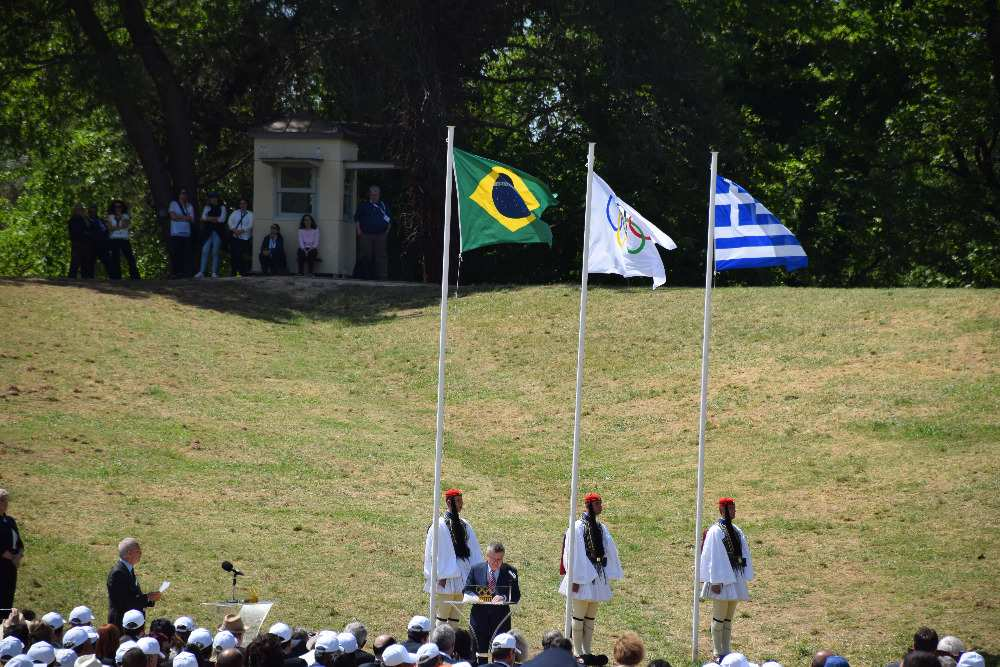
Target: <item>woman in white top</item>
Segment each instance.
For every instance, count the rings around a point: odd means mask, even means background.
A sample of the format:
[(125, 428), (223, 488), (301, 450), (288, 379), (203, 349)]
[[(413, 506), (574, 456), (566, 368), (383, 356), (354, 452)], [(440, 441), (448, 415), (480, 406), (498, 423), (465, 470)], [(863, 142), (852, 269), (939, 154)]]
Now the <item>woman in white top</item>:
[(231, 213), (228, 219), (228, 226), (231, 233), (230, 246), (232, 269), (232, 276), (241, 275), (245, 276), (249, 275), (251, 270), (249, 258), (253, 228), (253, 213), (248, 210), (248, 200), (243, 198), (239, 200), (239, 208)]
[(107, 220), (109, 231), (110, 264), (113, 270), (112, 278), (121, 278), (121, 255), (125, 256), (129, 269), (130, 279), (137, 281), (140, 277), (134, 252), (130, 242), (130, 232), (131, 222), (127, 204), (121, 200), (113, 200), (110, 205)]

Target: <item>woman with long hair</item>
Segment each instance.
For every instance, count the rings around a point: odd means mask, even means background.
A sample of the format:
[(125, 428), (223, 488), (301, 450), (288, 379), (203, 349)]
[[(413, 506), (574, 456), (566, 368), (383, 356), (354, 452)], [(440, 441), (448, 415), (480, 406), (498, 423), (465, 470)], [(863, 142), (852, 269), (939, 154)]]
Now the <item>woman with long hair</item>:
[(298, 275), (303, 275), (303, 268), (306, 267), (306, 275), (312, 276), (314, 272), (314, 266), (318, 259), (319, 235), (320, 233), (315, 220), (312, 215), (306, 214), (301, 217), (298, 235), (298, 249), (297, 253)]

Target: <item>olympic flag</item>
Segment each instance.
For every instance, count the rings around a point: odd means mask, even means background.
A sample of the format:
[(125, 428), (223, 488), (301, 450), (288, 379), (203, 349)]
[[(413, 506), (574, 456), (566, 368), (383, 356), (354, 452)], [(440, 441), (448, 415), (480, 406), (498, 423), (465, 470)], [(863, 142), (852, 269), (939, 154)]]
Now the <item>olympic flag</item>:
[(608, 184), (595, 173), (590, 198), (590, 220), (589, 231), (590, 273), (612, 273), (627, 277), (646, 276), (653, 278), (653, 289), (666, 283), (666, 272), (656, 245), (672, 250), (677, 247), (673, 240), (661, 231), (625, 202), (618, 198)]

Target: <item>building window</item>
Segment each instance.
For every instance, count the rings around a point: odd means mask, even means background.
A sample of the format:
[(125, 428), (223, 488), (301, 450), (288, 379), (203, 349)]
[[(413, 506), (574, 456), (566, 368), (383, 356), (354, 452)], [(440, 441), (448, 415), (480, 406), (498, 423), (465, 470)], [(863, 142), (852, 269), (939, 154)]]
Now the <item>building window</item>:
[(315, 175), (315, 169), (307, 166), (284, 166), (279, 168), (277, 190), (277, 211), (279, 216), (293, 217), (308, 214), (315, 215), (316, 202)]
[(349, 169), (345, 171), (344, 195), (343, 200), (343, 218), (345, 222), (352, 222), (356, 208), (356, 200), (358, 177), (358, 171), (353, 169)]

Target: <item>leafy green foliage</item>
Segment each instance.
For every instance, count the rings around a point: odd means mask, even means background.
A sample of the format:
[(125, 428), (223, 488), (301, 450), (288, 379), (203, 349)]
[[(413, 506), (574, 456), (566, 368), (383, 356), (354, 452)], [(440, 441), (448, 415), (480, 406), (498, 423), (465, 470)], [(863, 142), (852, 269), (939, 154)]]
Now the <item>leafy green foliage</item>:
[[(175, 185), (182, 180), (169, 149), (172, 116), (162, 110), (162, 75), (175, 77), (188, 105), (195, 171), (201, 186), (232, 194), (249, 191), (251, 162), (247, 130), (281, 114), (310, 113), (353, 122), (368, 153), (403, 164), (401, 253), (411, 275), (433, 278), (440, 255), (442, 126), (458, 124), (458, 145), (538, 174), (560, 194), (561, 206), (550, 211), (556, 241), (551, 251), (496, 246), (465, 255), (462, 270), (469, 281), (538, 281), (578, 278), (582, 240), (583, 167), (587, 141), (597, 141), (597, 169), (622, 195), (674, 237), (680, 248), (665, 255), (671, 283), (696, 284), (703, 274), (708, 150), (720, 150), (720, 171), (750, 189), (798, 235), (810, 257), (810, 269), (792, 274), (770, 269), (720, 275), (720, 283), (847, 285), (995, 285), (1000, 283), (1000, 16), (997, 0), (972, 4), (955, 0), (852, 0), (834, 3), (727, 0), (613, 3), (603, 0), (471, 2), (411, 2), (297, 0), (278, 3), (207, 2), (149, 3), (143, 17), (170, 61), (171, 72), (155, 71), (140, 57), (120, 13), (132, 0), (93, 0), (92, 5), (118, 55), (132, 95), (163, 152)], [(135, 175), (154, 169), (121, 133), (101, 65), (73, 19), (56, 0), (15, 4), (0, 42), (0, 78), (6, 84), (0, 106), (0, 153), (8, 183), (0, 216), (0, 239), (21, 239), (39, 210), (20, 188), (45, 185), (51, 206), (119, 191), (146, 202), (151, 234), (155, 208)], [(65, 255), (65, 242), (26, 247), (10, 242), (0, 273), (46, 275), (58, 264), (41, 251)], [(128, 168), (92, 167), (88, 190), (56, 156), (111, 149)], [(143, 249), (152, 268), (160, 248)]]

